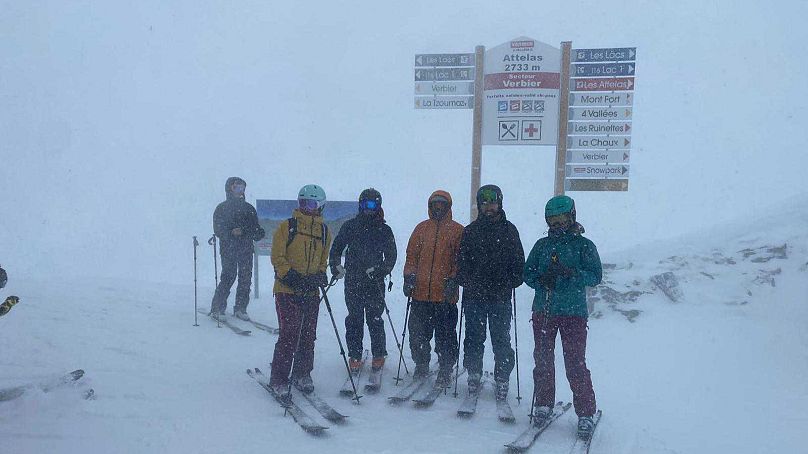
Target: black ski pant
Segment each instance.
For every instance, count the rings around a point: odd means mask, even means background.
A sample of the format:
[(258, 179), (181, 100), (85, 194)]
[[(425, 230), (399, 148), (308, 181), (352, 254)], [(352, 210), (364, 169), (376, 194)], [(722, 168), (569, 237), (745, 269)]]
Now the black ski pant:
[(494, 378), (498, 381), (508, 381), (514, 366), (515, 357), (514, 351), (511, 347), (510, 329), (511, 325), (512, 309), (509, 301), (463, 301), (466, 334), (464, 341), (464, 365), (470, 374), (482, 374), (486, 334), (486, 324), (488, 324), (495, 359)]
[(416, 365), (428, 366), (431, 359), (431, 347), (430, 342), (434, 333), (435, 341), (435, 348), (441, 368), (452, 368), (456, 362), (458, 347), (456, 330), (458, 319), (458, 305), (444, 302), (433, 302), (413, 300), (411, 304), (411, 312), (409, 320), (410, 342), (412, 357)]
[(346, 336), (346, 341), (349, 357), (356, 359), (362, 359), (364, 331), (364, 324), (367, 323), (370, 339), (373, 358), (387, 357), (386, 340), (383, 315), (385, 307), (384, 294), (384, 286), (357, 286), (345, 284), (345, 298), (348, 314), (345, 320)]
[(236, 293), (234, 310), (246, 310), (248, 304), (252, 278), (253, 266), (253, 250), (250, 248), (222, 248), (220, 251), (222, 269), (220, 279), (212, 300), (211, 309), (212, 312), (224, 312), (227, 306), (227, 300), (229, 296), (231, 288), (238, 277), (238, 283)]

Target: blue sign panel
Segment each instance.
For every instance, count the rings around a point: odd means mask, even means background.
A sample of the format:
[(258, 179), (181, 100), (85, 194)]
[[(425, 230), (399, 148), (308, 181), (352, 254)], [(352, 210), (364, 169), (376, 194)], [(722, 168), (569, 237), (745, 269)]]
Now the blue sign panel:
[(630, 76), (635, 74), (635, 63), (591, 63), (589, 64), (573, 64), (572, 66), (571, 77), (590, 77), (613, 76)]
[(636, 61), (636, 50), (635, 46), (630, 48), (613, 48), (591, 49), (572, 49), (571, 60), (574, 62), (598, 62), (621, 61)]

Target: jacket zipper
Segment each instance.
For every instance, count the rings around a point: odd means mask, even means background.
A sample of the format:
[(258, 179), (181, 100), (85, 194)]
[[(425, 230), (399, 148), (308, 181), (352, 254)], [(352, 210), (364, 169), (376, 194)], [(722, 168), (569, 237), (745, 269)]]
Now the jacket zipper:
[(428, 300), (432, 302), (431, 293), (432, 278), (434, 267), (436, 251), (438, 236), (440, 225), (440, 221), (436, 220), (436, 227), (435, 238), (432, 251), (432, 260), (430, 269), (428, 291)]

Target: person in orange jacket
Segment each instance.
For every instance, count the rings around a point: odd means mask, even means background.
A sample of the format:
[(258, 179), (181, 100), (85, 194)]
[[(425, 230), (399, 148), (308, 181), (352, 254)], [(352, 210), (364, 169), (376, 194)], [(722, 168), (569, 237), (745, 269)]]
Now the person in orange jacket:
[(416, 226), (408, 242), (404, 272), (404, 295), (411, 299), (411, 312), (409, 323), (411, 353), (416, 366), (414, 378), (422, 378), (428, 375), (431, 356), (431, 338), (435, 336), (435, 348), (439, 361), (439, 368), (436, 386), (449, 387), (453, 368), (457, 360), (458, 347), (456, 329), (458, 318), (457, 304), (459, 287), (456, 279), (457, 267), (457, 258), (463, 226), (452, 219), (452, 197), (447, 191), (437, 190), (428, 198), (428, 210), (429, 218)]

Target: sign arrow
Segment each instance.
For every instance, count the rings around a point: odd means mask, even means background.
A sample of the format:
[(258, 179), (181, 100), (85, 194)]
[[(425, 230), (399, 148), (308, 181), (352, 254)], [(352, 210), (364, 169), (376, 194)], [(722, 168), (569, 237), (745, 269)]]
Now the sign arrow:
[(634, 65), (629, 65), (629, 67), (628, 71), (630, 75), (633, 75), (635, 70), (635, 69)]
[(624, 152), (623, 155), (623, 160), (626, 161), (628, 160), (629, 156), (629, 154)]
[(636, 52), (633, 48), (629, 48), (629, 57), (630, 59), (634, 59)]
[(630, 140), (627, 138), (624, 139), (624, 144), (626, 147), (630, 144)]
[(622, 166), (621, 173), (621, 174), (625, 175), (626, 171), (627, 173), (629, 169), (624, 166)]
[(416, 58), (416, 64), (419, 66), (423, 65), (422, 64), (422, 56), (420, 55), (419, 54)]
[(628, 123), (626, 123), (625, 126), (625, 132), (630, 132), (631, 128), (631, 125)]

